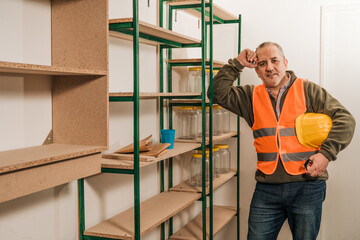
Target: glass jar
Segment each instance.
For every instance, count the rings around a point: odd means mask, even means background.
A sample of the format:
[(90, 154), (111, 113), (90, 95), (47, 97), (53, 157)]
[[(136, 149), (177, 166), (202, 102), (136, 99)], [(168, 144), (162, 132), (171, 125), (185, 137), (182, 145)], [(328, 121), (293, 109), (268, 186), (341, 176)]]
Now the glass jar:
[(231, 161), (229, 149), (228, 150), (229, 146), (226, 144), (217, 144), (213, 147), (219, 148), (220, 162), (220, 171), (222, 174), (227, 173), (230, 171), (230, 165)]
[(223, 114), (222, 107), (217, 105), (215, 106), (213, 106), (213, 125), (212, 130), (213, 128), (213, 134), (214, 136), (218, 136), (223, 134), (224, 123), (223, 122)]
[(200, 67), (190, 67), (192, 68), (188, 68), (187, 78), (186, 87), (185, 86), (186, 92), (194, 93), (198, 92), (196, 93), (202, 92), (202, 68)]
[(179, 109), (176, 110), (178, 111), (174, 111), (175, 115), (174, 113), (174, 126), (173, 126), (175, 130), (175, 139), (181, 138), (180, 137), (182, 133), (182, 123), (181, 125), (182, 117), (182, 112), (184, 112)]
[[(200, 67), (190, 67), (189, 69), (188, 67), (187, 80), (185, 86), (186, 93), (187, 92), (193, 93), (196, 92), (202, 92), (202, 68)], [(205, 72), (206, 72), (205, 77), (205, 90), (207, 91), (209, 84), (210, 73), (210, 69), (206, 69)], [(220, 70), (213, 70), (213, 76), (215, 76), (218, 72)]]
[[(219, 148), (213, 148), (213, 154), (212, 156), (213, 160), (212, 169), (213, 179), (216, 178), (220, 177), (219, 172), (220, 174), (221, 169), (219, 168), (221, 167), (220, 162), (220, 156), (218, 152), (219, 150)], [(206, 148), (206, 154), (209, 155), (209, 148)], [(199, 154), (202, 154), (202, 150), (197, 150), (198, 155)]]
[[(195, 154), (192, 154), (192, 158), (190, 162), (191, 172), (190, 184), (191, 186), (200, 187), (202, 186), (202, 154), (197, 153), (193, 153)], [(206, 154), (205, 171), (205, 183), (207, 187), (209, 184), (209, 156), (210, 155)]]
[(203, 107), (198, 106), (194, 107), (194, 109), (195, 113), (196, 111), (197, 117), (197, 138), (201, 138), (202, 136), (202, 108)]
[(209, 107), (207, 107), (205, 108), (206, 118), (206, 132), (205, 133), (207, 138), (209, 135)]
[(197, 114), (192, 107), (179, 107), (179, 112), (177, 120), (178, 129), (179, 133), (178, 138), (181, 139), (195, 139), (197, 136), (198, 127), (197, 129), (198, 119)]
[(230, 112), (227, 110), (221, 107), (222, 112), (223, 116), (223, 134), (231, 132), (230, 131)]

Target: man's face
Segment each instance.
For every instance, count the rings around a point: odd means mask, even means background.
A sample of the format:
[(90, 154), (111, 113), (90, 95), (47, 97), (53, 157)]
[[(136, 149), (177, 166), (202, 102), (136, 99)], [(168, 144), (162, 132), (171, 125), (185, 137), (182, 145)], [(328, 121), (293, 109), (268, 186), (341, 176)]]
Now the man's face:
[(264, 83), (266, 87), (275, 88), (279, 87), (286, 74), (287, 67), (288, 61), (284, 59), (279, 52), (278, 48), (273, 45), (269, 45), (263, 48), (262, 48), (257, 51), (257, 66), (255, 69), (258, 76)]

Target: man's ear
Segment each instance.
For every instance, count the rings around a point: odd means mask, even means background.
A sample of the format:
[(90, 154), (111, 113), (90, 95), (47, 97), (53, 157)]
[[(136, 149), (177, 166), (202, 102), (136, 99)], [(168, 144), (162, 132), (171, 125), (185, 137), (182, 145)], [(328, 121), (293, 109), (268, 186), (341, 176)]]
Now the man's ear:
[(286, 70), (288, 65), (288, 60), (286, 59), (285, 58), (285, 62)]

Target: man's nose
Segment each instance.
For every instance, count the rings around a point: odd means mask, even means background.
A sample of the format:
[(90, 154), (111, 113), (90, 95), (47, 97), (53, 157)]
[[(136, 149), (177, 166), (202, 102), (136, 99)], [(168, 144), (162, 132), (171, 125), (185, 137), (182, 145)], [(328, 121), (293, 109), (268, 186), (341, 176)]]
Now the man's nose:
[(266, 71), (267, 71), (271, 72), (274, 68), (272, 63), (270, 61), (266, 66)]

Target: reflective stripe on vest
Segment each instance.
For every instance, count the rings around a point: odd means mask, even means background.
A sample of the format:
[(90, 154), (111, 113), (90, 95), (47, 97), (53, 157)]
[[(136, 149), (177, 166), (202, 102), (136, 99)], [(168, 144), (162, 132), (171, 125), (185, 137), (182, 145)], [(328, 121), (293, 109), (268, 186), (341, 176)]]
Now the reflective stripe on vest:
[(275, 170), (280, 156), (285, 170), (288, 174), (297, 175), (305, 173), (305, 169), (303, 165), (308, 158), (316, 153), (319, 149), (308, 148), (300, 144), (297, 139), (295, 129), (295, 119), (306, 111), (306, 107), (303, 82), (303, 79), (296, 79), (290, 88), (286, 96), (281, 112), (279, 120), (277, 120), (268, 92), (263, 84), (255, 87), (253, 93), (253, 101), (254, 123), (253, 127), (254, 145), (256, 149), (258, 159), (257, 168), (265, 174), (272, 174)]

